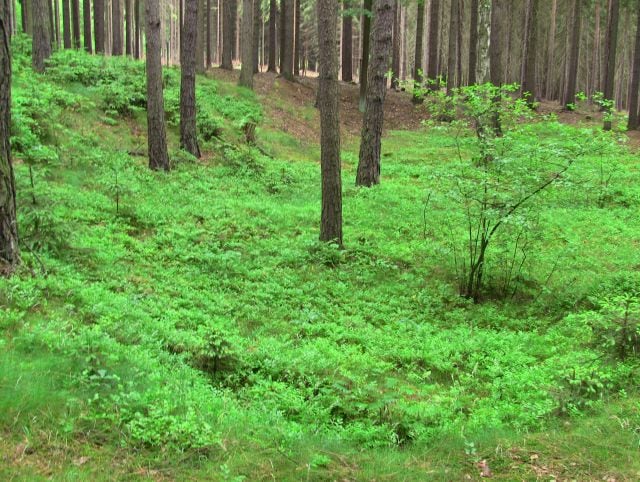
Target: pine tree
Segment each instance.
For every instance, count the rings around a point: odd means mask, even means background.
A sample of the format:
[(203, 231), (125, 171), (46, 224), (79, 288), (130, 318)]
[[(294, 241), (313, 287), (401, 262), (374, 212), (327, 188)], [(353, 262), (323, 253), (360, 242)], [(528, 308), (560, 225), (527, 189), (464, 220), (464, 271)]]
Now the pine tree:
[(253, 89), (253, 39), (253, 0), (243, 0), (241, 43), (241, 71), (238, 85)]
[(45, 68), (45, 61), (51, 56), (51, 42), (49, 28), (50, 28), (47, 4), (47, 0), (33, 0), (34, 13), (33, 22), (34, 31), (32, 37), (32, 64), (35, 71), (39, 72), (43, 72)]
[(184, 0), (184, 14), (180, 48), (181, 78), (180, 101), (180, 143), (182, 148), (199, 158), (201, 154), (198, 143), (196, 121), (196, 46), (198, 8), (199, 4), (198, 0)]

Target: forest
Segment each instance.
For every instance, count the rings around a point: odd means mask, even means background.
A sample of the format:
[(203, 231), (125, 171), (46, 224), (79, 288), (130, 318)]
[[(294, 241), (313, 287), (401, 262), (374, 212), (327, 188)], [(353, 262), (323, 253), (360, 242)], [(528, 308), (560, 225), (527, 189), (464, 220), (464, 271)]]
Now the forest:
[(428, 481), (443, 480), (637, 481), (640, 471), (640, 0), (0, 0), (0, 480)]

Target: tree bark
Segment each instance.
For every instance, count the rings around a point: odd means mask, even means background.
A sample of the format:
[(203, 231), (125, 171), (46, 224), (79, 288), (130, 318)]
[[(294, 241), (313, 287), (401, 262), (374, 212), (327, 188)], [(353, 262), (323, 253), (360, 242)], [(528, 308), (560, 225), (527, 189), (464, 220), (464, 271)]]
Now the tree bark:
[(222, 56), (221, 69), (233, 70), (233, 45), (234, 41), (233, 34), (233, 24), (235, 24), (235, 17), (232, 10), (232, 0), (223, 0), (223, 33), (222, 38), (223, 42), (222, 47)]
[(0, 274), (9, 276), (20, 262), (17, 225), (15, 181), (11, 158), (10, 139), (11, 113), (11, 86), (12, 72), (10, 47), (9, 6), (9, 0), (0, 0)]
[(431, 0), (429, 15), (429, 40), (428, 63), (427, 76), (429, 81), (429, 89), (434, 90), (439, 90), (438, 73), (439, 29), (439, 20), (440, 0)]
[(140, 4), (140, 0), (134, 0), (134, 43), (133, 47), (134, 53), (134, 58), (138, 59), (142, 58), (140, 44), (142, 35), (141, 31), (140, 18), (140, 11), (141, 7)]
[(401, 62), (401, 50), (403, 31), (401, 27), (402, 25), (401, 19), (402, 17), (402, 5), (400, 0), (395, 0), (394, 5), (393, 45), (392, 50), (392, 64), (391, 71), (392, 69), (391, 89), (398, 89), (399, 86)]
[(132, 56), (133, 50), (133, 33), (132, 10), (132, 0), (124, 0), (125, 12), (125, 52), (127, 56)]
[[(73, 34), (73, 47), (77, 49), (81, 48), (80, 29), (80, 13), (79, 0), (72, 0), (72, 12)], [(47, 11), (48, 4), (44, 3), (43, 5)]]
[(294, 32), (294, 50), (293, 69), (293, 73), (294, 77), (299, 77), (300, 75), (301, 42), (300, 38), (301, 30), (301, 9), (300, 0), (295, 0), (295, 9)]
[(572, 11), (573, 13), (572, 18), (570, 50), (568, 62), (567, 77), (565, 85), (565, 90), (563, 98), (563, 104), (565, 109), (569, 109), (571, 105), (575, 105), (575, 99), (577, 78), (579, 58), (580, 36), (581, 20), (580, 15), (582, 0), (573, 0)]
[(253, 4), (253, 0), (243, 0), (242, 24), (241, 41), (241, 71), (239, 81), (239, 85), (253, 90)]
[(196, 28), (197, 32), (196, 37), (195, 52), (196, 72), (201, 74), (205, 73), (205, 17), (204, 13), (205, 9), (205, 0), (197, 0), (197, 5), (198, 15), (196, 19)]
[(468, 85), (475, 85), (477, 81), (476, 69), (477, 71), (478, 43), (478, 28), (479, 6), (479, 0), (471, 0), (469, 45), (468, 68)]
[(632, 74), (630, 88), (629, 107), (628, 130), (635, 130), (639, 128), (638, 105), (640, 82), (640, 6), (637, 6), (637, 13), (636, 32), (633, 59)]
[[(603, 90), (604, 88), (604, 99), (607, 101), (612, 101), (615, 82), (615, 67), (618, 31), (619, 15), (619, 0), (609, 0), (609, 5), (607, 19), (607, 26), (605, 42), (605, 68)], [(605, 113), (604, 130), (611, 130), (611, 121), (606, 118), (610, 114), (611, 108), (605, 108)]]
[(342, 247), (343, 242), (342, 221), (342, 195), (340, 145), (338, 65), (338, 51), (336, 42), (338, 33), (338, 17), (339, 9), (338, 0), (317, 0), (317, 24), (319, 51), (319, 81), (318, 104), (320, 113), (321, 133), (321, 167), (322, 205), (320, 235), (320, 241), (333, 242)]
[(413, 78), (417, 83), (421, 83), (423, 79), (423, 75), (422, 55), (423, 49), (424, 27), (424, 21), (425, 5), (424, 0), (418, 0), (417, 6), (415, 52), (415, 56)]
[(551, 99), (554, 82), (555, 62), (555, 50), (556, 27), (557, 5), (557, 0), (552, 0), (547, 47), (547, 59), (545, 77), (546, 81), (545, 88), (545, 99)]
[(94, 12), (94, 27), (95, 45), (95, 49), (96, 53), (102, 54), (105, 52), (104, 31), (104, 10), (105, 0), (93, 0)]
[(51, 55), (51, 42), (49, 30), (49, 18), (47, 4), (47, 0), (33, 0), (33, 25), (34, 29), (32, 37), (32, 61), (33, 69), (38, 72), (43, 72), (45, 68), (45, 62)]
[(269, 13), (269, 51), (268, 72), (277, 73), (277, 20), (278, 12), (276, 0), (270, 0)]
[(386, 73), (388, 69), (392, 46), (393, 6), (393, 0), (376, 0), (373, 30), (371, 36), (373, 45), (368, 73), (368, 84), (360, 150), (356, 181), (356, 185), (369, 187), (380, 183), (380, 168), (381, 140), (383, 128), (384, 112), (384, 101), (386, 93)]
[(372, 0), (363, 0), (363, 16), (361, 36), (362, 36), (362, 44), (361, 63), (359, 75), (360, 84), (359, 99), (359, 111), (365, 112), (367, 89), (369, 64), (370, 50), (371, 24)]
[(212, 19), (211, 0), (206, 0), (205, 4), (206, 14), (206, 38), (205, 45), (206, 43), (205, 64), (205, 70), (210, 68), (212, 64)]
[(153, 170), (163, 170), (168, 171), (170, 167), (166, 139), (163, 98), (162, 60), (161, 55), (161, 29), (160, 0), (145, 0), (145, 12), (147, 25), (146, 36), (147, 108), (149, 168)]
[(255, 74), (259, 73), (260, 69), (260, 31), (262, 23), (262, 13), (261, 4), (260, 0), (253, 0), (253, 41), (252, 45), (253, 53), (253, 73)]
[(123, 43), (121, 31), (121, 26), (122, 20), (120, 0), (112, 0), (112, 56), (119, 56), (123, 54)]
[(196, 44), (199, 0), (184, 0), (184, 14), (180, 50), (181, 78), (180, 101), (180, 147), (198, 158), (201, 156), (197, 137), (196, 114)]
[(447, 96), (451, 96), (456, 84), (456, 75), (458, 52), (457, 46), (458, 22), (458, 7), (459, 5), (458, 0), (451, 0), (450, 11), (449, 36), (448, 41), (448, 54), (447, 58), (448, 62), (447, 69), (447, 81), (446, 86)]
[(70, 49), (72, 45), (71, 42), (72, 37), (71, 26), (70, 0), (62, 0), (63, 27), (63, 44), (65, 49)]
[(282, 27), (283, 31), (284, 40), (281, 53), (282, 57), (282, 76), (289, 81), (293, 80), (294, 41), (294, 0), (282, 0), (284, 11), (284, 23)]
[(526, 54), (524, 60), (524, 72), (522, 90), (523, 95), (525, 95), (528, 104), (531, 108), (537, 99), (536, 82), (536, 67), (538, 43), (537, 31), (538, 23), (539, 0), (529, 0), (527, 16), (527, 29), (525, 41), (526, 45)]
[(89, 54), (93, 53), (92, 37), (91, 12), (91, 0), (83, 0), (83, 26), (84, 30), (83, 34), (84, 48)]
[(353, 82), (353, 19), (352, 15), (347, 15), (348, 10), (350, 9), (350, 5), (348, 1), (343, 1), (342, 33), (342, 53), (341, 57), (342, 75), (342, 81), (347, 82)]

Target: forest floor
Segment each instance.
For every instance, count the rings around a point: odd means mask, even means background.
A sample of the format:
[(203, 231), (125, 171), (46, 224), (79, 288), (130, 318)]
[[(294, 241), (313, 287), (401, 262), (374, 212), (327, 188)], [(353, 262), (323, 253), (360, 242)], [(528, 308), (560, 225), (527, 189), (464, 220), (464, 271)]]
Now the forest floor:
[[(381, 186), (368, 190), (354, 187), (360, 125), (356, 86), (342, 85), (345, 250), (316, 242), (320, 207), (318, 127), (313, 78), (290, 84), (270, 74), (256, 76), (256, 94), (235, 87), (235, 74), (216, 70), (198, 79), (202, 122), (216, 135), (202, 143), (204, 158), (196, 161), (177, 150), (176, 71), (166, 71), (165, 104), (173, 169), (168, 175), (146, 169), (146, 121), (138, 93), (144, 92), (143, 65), (66, 51), (55, 56), (46, 75), (34, 75), (27, 56), (14, 60), (14, 146), (24, 265), (15, 278), (0, 281), (0, 480), (391, 480), (563, 480), (634, 481), (640, 479), (640, 403), (637, 356), (616, 360), (609, 343), (620, 319), (635, 320), (640, 290), (640, 162), (622, 134), (601, 135), (593, 119), (569, 123), (540, 118), (514, 133), (508, 154), (526, 173), (513, 190), (525, 189), (542, 147), (560, 159), (575, 154), (577, 166), (496, 240), (486, 270), (493, 290), (477, 305), (459, 296), (460, 256), (467, 243), (467, 206), (457, 198), (460, 172), (474, 153), (474, 136), (445, 126), (422, 126), (426, 112), (402, 92), (388, 95)], [(261, 151), (244, 146), (241, 125), (248, 119), (258, 119), (257, 141)], [(94, 81), (114, 76), (109, 86)], [(628, 316), (620, 317), (621, 300)]]

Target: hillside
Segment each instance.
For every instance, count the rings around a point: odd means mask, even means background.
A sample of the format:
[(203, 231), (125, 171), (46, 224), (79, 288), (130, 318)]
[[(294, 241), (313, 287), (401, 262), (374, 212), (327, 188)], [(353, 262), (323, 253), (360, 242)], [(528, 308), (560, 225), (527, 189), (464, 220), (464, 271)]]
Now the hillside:
[[(478, 304), (459, 296), (460, 256), (464, 256), (468, 206), (459, 197), (459, 168), (473, 156), (474, 134), (457, 124), (421, 123), (430, 116), (401, 92), (389, 95), (382, 161), (383, 183), (372, 190), (354, 187), (359, 131), (356, 86), (342, 85), (345, 249), (317, 242), (320, 204), (318, 117), (313, 106), (314, 81), (291, 83), (267, 74), (257, 76), (256, 93), (236, 87), (234, 76), (214, 70), (198, 78), (199, 123), (204, 155), (199, 161), (178, 150), (178, 70), (165, 69), (165, 94), (172, 172), (158, 173), (147, 170), (143, 63), (130, 60), (102, 58), (71, 51), (54, 53), (45, 75), (32, 72), (25, 42), (14, 42), (13, 142), (24, 263), (17, 276), (0, 281), (0, 479), (16, 480), (479, 480), (490, 473), (496, 480), (639, 480), (640, 406), (637, 352), (617, 357), (619, 345), (635, 347), (633, 327), (620, 342), (621, 318), (632, 327), (640, 315), (640, 189), (638, 156), (626, 146), (624, 133), (604, 134), (586, 123), (559, 123), (554, 115), (538, 115), (505, 139), (506, 158), (520, 166), (523, 184), (541, 150), (545, 156), (575, 156), (575, 164), (558, 184), (537, 199), (528, 218), (512, 225), (496, 242), (489, 272), (492, 291)], [(257, 122), (257, 147), (245, 145), (243, 128), (247, 121)]]

